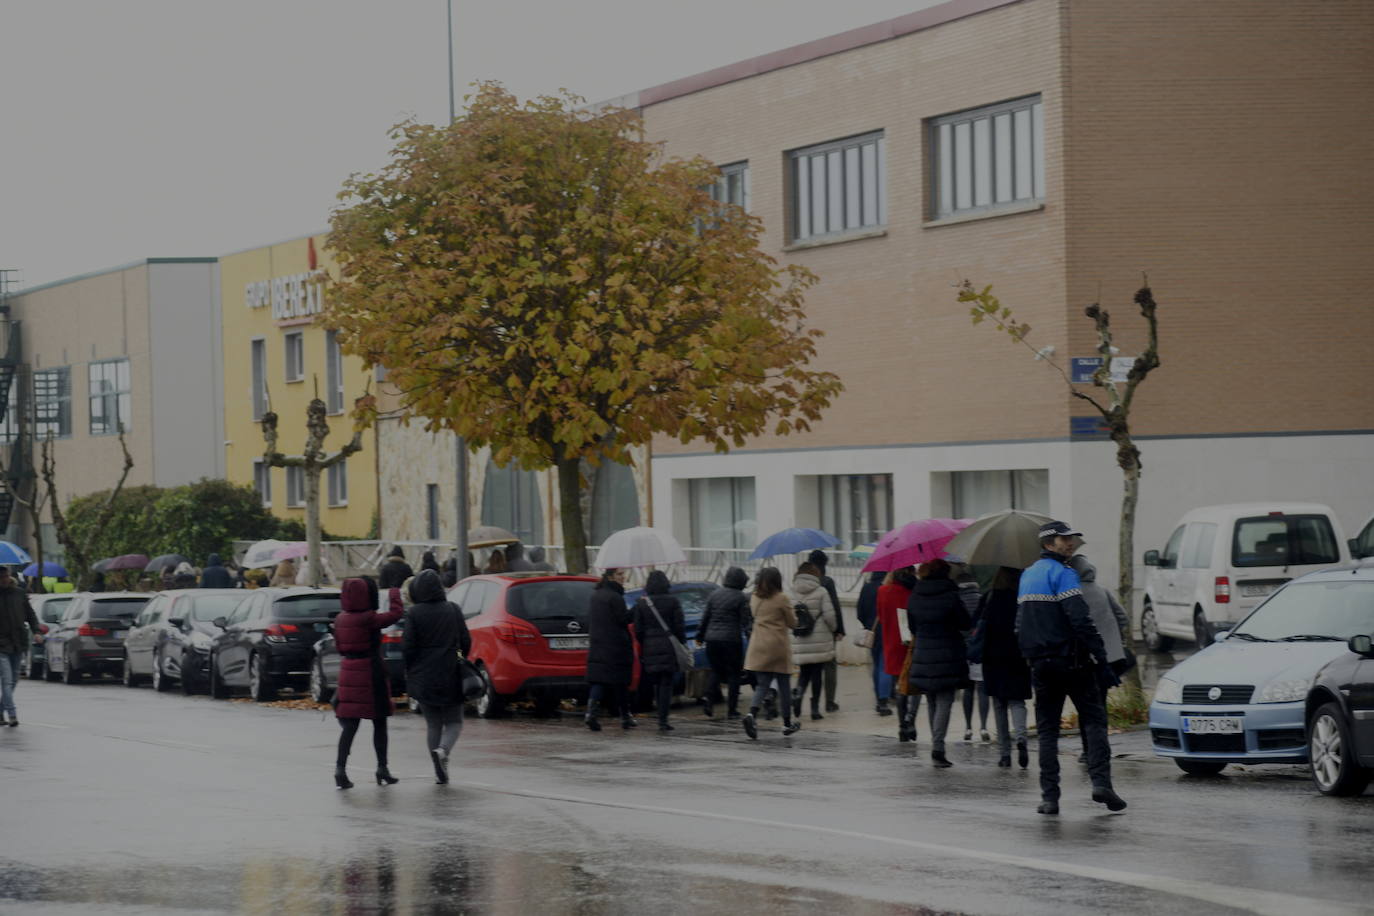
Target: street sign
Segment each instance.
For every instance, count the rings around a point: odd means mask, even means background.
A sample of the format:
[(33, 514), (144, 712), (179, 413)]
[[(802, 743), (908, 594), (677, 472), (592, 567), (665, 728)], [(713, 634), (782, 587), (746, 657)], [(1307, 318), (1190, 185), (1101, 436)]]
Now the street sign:
[(1102, 418), (1097, 416), (1070, 417), (1070, 440), (1092, 440), (1109, 438), (1109, 432)]
[[(1087, 384), (1092, 382), (1093, 376), (1102, 364), (1102, 357), (1075, 357), (1070, 360), (1070, 374), (1072, 382), (1076, 384)], [(1135, 362), (1135, 357), (1123, 356), (1112, 357), (1110, 378), (1113, 382), (1123, 383), (1127, 381), (1129, 372)]]

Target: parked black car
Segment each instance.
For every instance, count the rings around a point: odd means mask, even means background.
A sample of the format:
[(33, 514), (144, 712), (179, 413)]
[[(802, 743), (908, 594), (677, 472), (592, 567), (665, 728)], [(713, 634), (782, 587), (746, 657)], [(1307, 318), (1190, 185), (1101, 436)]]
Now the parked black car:
[[(332, 628), (315, 644), (315, 656), (310, 675), (309, 686), (310, 697), (319, 703), (328, 703), (332, 697), (337, 685), (340, 661)], [(381, 632), (381, 650), (392, 694), (400, 695), (405, 693), (405, 665), (402, 653), (403, 620)]]
[(1335, 796), (1361, 795), (1374, 776), (1374, 639), (1367, 635), (1356, 635), (1348, 641), (1349, 652), (1328, 663), (1319, 672), (1307, 697), (1307, 730), (1310, 768), (1314, 783), (1323, 794)]
[(124, 640), (132, 622), (148, 601), (150, 595), (138, 593), (102, 592), (98, 593), (78, 593), (67, 606), (62, 618), (56, 625), (51, 625), (44, 642), (45, 658), (45, 675), (48, 680), (60, 679), (69, 684), (77, 683), (83, 675), (122, 674), (124, 658)]
[(213, 619), (230, 616), (248, 592), (234, 589), (182, 589), (157, 593), (135, 619), (125, 640), (124, 684), (133, 688), (148, 679), (159, 692), (173, 690), (179, 682), (183, 694), (192, 694), (206, 689), (210, 648), (219, 631), (213, 624)]
[(341, 610), (339, 590), (295, 587), (259, 589), (244, 593), (245, 597), (229, 616), (215, 619), (212, 624), (220, 631), (211, 645), (208, 675), (210, 696), (225, 699), (234, 688), (246, 688), (254, 699), (260, 702), (274, 700), (284, 685), (299, 689), (307, 686), (314, 655), (314, 645), (327, 630), (332, 616)]
[[(29, 602), (42, 626), (46, 626), (50, 632), (60, 621), (66, 609), (75, 597), (75, 593), (63, 593), (59, 594), (29, 594)], [(45, 651), (43, 646), (38, 640), (42, 633), (30, 633), (30, 641), (29, 650), (21, 660), (21, 674), (33, 679), (40, 679), (44, 677), (45, 669)]]

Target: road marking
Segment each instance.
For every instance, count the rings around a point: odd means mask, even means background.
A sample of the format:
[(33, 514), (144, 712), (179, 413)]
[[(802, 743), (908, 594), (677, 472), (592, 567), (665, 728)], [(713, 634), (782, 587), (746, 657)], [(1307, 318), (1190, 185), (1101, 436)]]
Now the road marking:
[(883, 843), (921, 851), (928, 854), (973, 859), (996, 864), (1072, 876), (1186, 897), (1222, 907), (1242, 909), (1267, 916), (1289, 916), (1300, 911), (1305, 916), (1344, 916), (1348, 914), (1369, 913), (1369, 909), (1355, 905), (1282, 893), (1109, 868), (973, 849), (831, 827), (745, 816), (503, 788), (487, 783), (472, 782), (469, 786), (505, 795), (718, 821), (754, 826), (804, 831), (855, 840)]
[(29, 721), (30, 720), (26, 720), (21, 724), (28, 726), (33, 726), (61, 730), (70, 730), (71, 726)]
[(102, 737), (117, 740), (148, 744), (179, 749), (214, 750), (213, 746), (204, 745), (165, 739), (142, 738), (114, 735), (99, 735)]

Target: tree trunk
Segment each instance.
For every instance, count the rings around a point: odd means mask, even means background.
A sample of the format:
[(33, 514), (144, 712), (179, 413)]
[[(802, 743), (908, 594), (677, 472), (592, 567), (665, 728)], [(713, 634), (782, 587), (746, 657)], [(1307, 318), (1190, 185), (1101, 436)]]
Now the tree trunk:
[[(1123, 473), (1123, 493), (1119, 537), (1119, 578), (1118, 599), (1127, 613), (1128, 621), (1135, 621), (1135, 611), (1133, 602), (1134, 580), (1134, 526), (1139, 493), (1140, 464), (1137, 452), (1128, 436), (1118, 443)], [(1124, 684), (1137, 692), (1144, 689), (1138, 665), (1125, 674)], [(1129, 647), (1133, 642), (1133, 626), (1129, 624), (1123, 636), (1123, 644)]]
[(322, 581), (321, 558), (321, 530), (319, 498), (321, 469), (317, 463), (310, 462), (303, 469), (305, 485), (306, 531), (307, 538), (309, 573), (307, 578), (310, 586), (318, 588)]
[(581, 506), (581, 496), (582, 482), (580, 457), (560, 458), (557, 463), (560, 498), (560, 512), (565, 554), (565, 563), (568, 573), (581, 574), (587, 572), (586, 537)]

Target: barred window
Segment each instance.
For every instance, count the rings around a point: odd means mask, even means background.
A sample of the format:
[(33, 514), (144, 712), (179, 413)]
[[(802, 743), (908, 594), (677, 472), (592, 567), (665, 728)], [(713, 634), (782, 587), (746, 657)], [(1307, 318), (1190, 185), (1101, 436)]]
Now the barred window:
[(838, 236), (886, 225), (885, 182), (885, 141), (883, 131), (873, 133), (796, 150), (790, 151), (791, 173), (792, 241), (798, 241), (827, 236)]
[(970, 212), (988, 211), (1040, 201), (1044, 199), (1043, 106), (1039, 95), (938, 117), (929, 121), (932, 200), (931, 217), (938, 218)]
[(89, 430), (91, 435), (108, 435), (129, 430), (131, 415), (131, 395), (129, 362), (127, 358), (89, 363), (89, 401), (90, 411)]
[(33, 383), (35, 416), (34, 433), (40, 440), (48, 438), (67, 438), (72, 434), (71, 413), (71, 387), (69, 366), (43, 370), (36, 370), (33, 374)]

